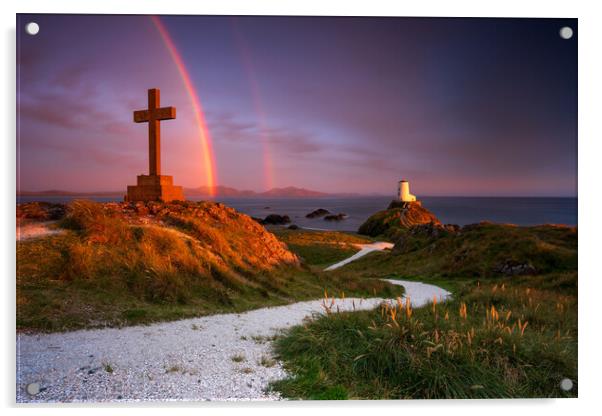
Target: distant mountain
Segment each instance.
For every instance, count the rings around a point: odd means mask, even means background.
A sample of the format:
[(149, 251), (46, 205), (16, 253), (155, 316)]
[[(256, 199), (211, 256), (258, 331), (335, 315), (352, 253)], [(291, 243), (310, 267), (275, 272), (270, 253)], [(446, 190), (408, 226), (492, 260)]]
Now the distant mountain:
[(194, 196), (206, 196), (213, 195), (225, 197), (255, 197), (259, 195), (256, 192), (248, 190), (240, 190), (230, 187), (220, 185), (213, 188), (214, 192), (210, 192), (211, 188), (207, 186), (203, 186), (196, 188), (185, 188), (184, 190), (185, 196), (189, 197)]
[(118, 196), (116, 195), (122, 196), (126, 193), (123, 191), (110, 191), (88, 192), (81, 192), (58, 190), (45, 190), (43, 191), (17, 191), (17, 196)]
[(322, 197), (329, 196), (329, 194), (317, 191), (310, 190), (303, 188), (299, 188), (290, 186), (283, 188), (273, 188), (267, 191), (260, 193), (261, 196), (266, 197)]
[[(357, 194), (331, 194), (292, 186), (280, 188), (273, 188), (267, 191), (261, 192), (257, 192), (249, 190), (239, 190), (235, 188), (223, 186), (216, 186), (213, 195), (220, 197), (238, 197), (261, 198), (315, 198), (333, 196), (353, 196)], [(211, 196), (210, 187), (203, 186), (196, 188), (188, 188), (184, 190), (186, 196)]]
[[(332, 197), (338, 196), (342, 197), (357, 196), (358, 194), (344, 193), (331, 194), (292, 186), (280, 188), (273, 188), (264, 192), (257, 192), (250, 190), (241, 190), (234, 188), (221, 185), (214, 187), (214, 192), (210, 192), (211, 187), (203, 186), (195, 188), (185, 188), (184, 193), (186, 197), (207, 197), (211, 195), (219, 197), (256, 198), (309, 198)], [(20, 196), (117, 196), (122, 197), (126, 191), (77, 192), (60, 190), (46, 190), (44, 191), (21, 191), (16, 194)]]

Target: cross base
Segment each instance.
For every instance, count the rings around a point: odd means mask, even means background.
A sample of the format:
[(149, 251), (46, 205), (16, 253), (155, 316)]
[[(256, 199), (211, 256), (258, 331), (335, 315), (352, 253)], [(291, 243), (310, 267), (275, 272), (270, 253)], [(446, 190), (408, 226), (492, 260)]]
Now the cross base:
[(137, 186), (127, 186), (127, 194), (125, 198), (126, 201), (158, 201), (167, 202), (177, 200), (183, 201), (185, 200), (182, 187), (173, 185), (173, 177), (165, 175), (139, 175), (137, 178)]

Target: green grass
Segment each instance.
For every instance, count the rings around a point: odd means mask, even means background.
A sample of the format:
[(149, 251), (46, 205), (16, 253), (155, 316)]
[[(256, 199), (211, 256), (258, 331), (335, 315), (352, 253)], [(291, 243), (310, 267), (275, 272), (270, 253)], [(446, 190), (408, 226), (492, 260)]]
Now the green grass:
[(114, 369), (110, 363), (104, 363), (103, 366), (106, 372), (109, 373), (113, 373), (114, 371)]
[(342, 247), (323, 245), (298, 245), (289, 243), (288, 245), (289, 249), (302, 258), (308, 265), (315, 266), (318, 268), (323, 268), (343, 260), (355, 254), (360, 249), (353, 247), (340, 246)]
[[(577, 397), (577, 232), (576, 228), (549, 226), (527, 227), (493, 224), (480, 224), (463, 228), (459, 233), (442, 232), (437, 236), (424, 235), (417, 229), (401, 231), (396, 237), (397, 245), (391, 252), (375, 252), (332, 272), (331, 277), (343, 276), (371, 280), (384, 278), (418, 281), (435, 284), (452, 292), (453, 299), (432, 309), (432, 305), (414, 310), (410, 318), (403, 309), (334, 313), (290, 330), (276, 341), (276, 352), (292, 376), (271, 386), (286, 397), (308, 399), (339, 398), (362, 399), (444, 398)], [(497, 266), (506, 263), (531, 265), (536, 275), (503, 276)], [(558, 385), (566, 377), (576, 383), (573, 391), (563, 392)], [(461, 306), (466, 304), (466, 318), (460, 315)]]
[(432, 237), (405, 231), (397, 239), (392, 255), (383, 252), (371, 254), (346, 266), (341, 271), (368, 277), (385, 277), (389, 275), (420, 278), (440, 278), (444, 280), (503, 277), (503, 273), (499, 271), (501, 265), (508, 263), (531, 265), (535, 270), (535, 274), (544, 274), (562, 271), (577, 270), (577, 228), (553, 226), (520, 227), (509, 225), (484, 223), (464, 228), (458, 233), (443, 233), (438, 237)]
[(314, 272), (310, 268), (276, 263), (278, 259), (295, 258), (275, 237), (249, 218), (216, 204), (169, 205), (161, 218), (167, 225), (142, 225), (103, 205), (80, 201), (71, 205), (67, 217), (60, 222), (66, 233), (17, 243), (17, 329), (22, 330), (59, 331), (83, 328), (130, 325), (172, 320), (218, 313), (239, 312), (260, 307), (280, 305), (297, 301), (320, 298), (324, 291), (360, 296), (390, 296), (401, 292), (399, 288), (380, 282), (353, 277)]
[(278, 228), (273, 228), (272, 231), (279, 239), (287, 244), (288, 248), (303, 259), (305, 263), (318, 269), (322, 269), (329, 265), (336, 263), (354, 254), (359, 251), (358, 244), (367, 244), (375, 241), (368, 237), (351, 233), (328, 231), (329, 232), (308, 230), (293, 230)]
[[(577, 397), (577, 387), (567, 393), (558, 386), (564, 377), (577, 381), (577, 327), (576, 276), (574, 272), (525, 280), (506, 279), (502, 281), (466, 284), (463, 291), (454, 295), (454, 301), (413, 310), (410, 318), (403, 308), (331, 314), (290, 330), (286, 336), (276, 341), (276, 352), (294, 376), (275, 383), (271, 387), (291, 398), (315, 399), (334, 398), (386, 399), (427, 398)], [(466, 319), (459, 311), (466, 304)]]
[[(358, 251), (354, 245), (373, 241), (350, 233), (272, 229), (285, 246), (258, 224), (226, 207), (211, 203), (158, 205), (160, 223), (142, 224), (107, 206), (85, 202), (73, 203), (60, 224), (66, 233), (17, 243), (17, 326), (18, 330), (59, 331), (71, 329), (139, 324), (257, 308), (323, 297), (324, 290), (337, 295), (394, 298), (403, 293), (403, 288), (382, 282), (381, 278), (416, 280), (436, 284), (453, 292), (453, 301), (412, 311), (411, 317), (401, 308), (331, 314), (294, 328), (276, 341), (276, 351), (293, 377), (272, 384), (287, 397), (317, 399), (545, 397), (573, 397), (577, 395), (577, 230), (572, 228), (548, 226), (532, 227), (486, 224), (466, 227), (459, 233), (443, 233), (436, 237), (405, 231), (395, 234), (396, 248), (390, 252), (374, 252), (334, 272), (322, 272), (323, 267), (341, 260)], [(537, 275), (502, 277), (497, 266), (506, 263), (532, 265)], [(571, 378), (576, 387), (568, 393), (558, 389), (561, 378)], [(286, 261), (294, 258), (288, 249), (303, 258), (302, 266)], [(256, 342), (267, 342), (263, 337), (250, 337)], [(266, 356), (263, 365), (274, 365)]]

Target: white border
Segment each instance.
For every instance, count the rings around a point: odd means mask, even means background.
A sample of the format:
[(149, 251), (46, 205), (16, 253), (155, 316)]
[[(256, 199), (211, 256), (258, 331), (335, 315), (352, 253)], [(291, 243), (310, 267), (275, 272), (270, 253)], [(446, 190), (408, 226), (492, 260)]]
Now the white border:
[[(57, 0), (21, 0), (18, 5), (2, 3), (1, 19), (3, 32), (0, 114), (3, 134), (0, 154), (3, 198), (0, 205), (3, 228), (0, 252), (2, 257), (3, 275), (2, 363), (2, 375), (0, 389), (5, 407), (14, 407), (15, 376), (14, 371), (14, 296), (15, 163), (15, 13), (93, 13), (168, 14), (252, 14), (394, 16), (535, 17), (579, 17), (579, 247), (580, 269), (579, 400), (437, 401), (316, 403), (180, 404), (164, 404), (160, 407), (176, 407), (173, 411), (189, 413), (207, 412), (220, 413), (283, 414), (298, 415), (318, 411), (364, 414), (372, 408), (381, 412), (423, 412), (435, 411), (448, 415), (486, 414), (493, 415), (519, 411), (544, 412), (549, 415), (586, 412), (597, 408), (599, 376), (602, 372), (599, 356), (602, 346), (600, 332), (602, 315), (597, 294), (601, 292), (602, 275), (597, 257), (602, 235), (600, 224), (602, 205), (599, 181), (601, 177), (599, 166), (601, 132), (600, 107), (602, 66), (599, 42), (602, 38), (602, 23), (598, 2), (510, 0), (501, 1), (449, 0), (414, 1), (300, 0), (220, 0), (197, 2), (190, 0), (104, 0), (96, 2)], [(161, 414), (167, 410), (152, 404), (137, 407), (95, 406), (84, 408), (86, 413), (110, 412), (120, 414)], [(74, 405), (42, 409), (51, 414), (80, 414), (82, 409)], [(40, 414), (41, 407), (21, 406), (22, 413)]]

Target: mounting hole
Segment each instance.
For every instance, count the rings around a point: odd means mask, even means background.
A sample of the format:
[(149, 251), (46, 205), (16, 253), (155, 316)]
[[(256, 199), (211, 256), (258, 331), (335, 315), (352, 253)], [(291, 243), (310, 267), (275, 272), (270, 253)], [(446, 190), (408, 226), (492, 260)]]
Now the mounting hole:
[(573, 35), (573, 31), (571, 27), (567, 26), (560, 28), (559, 33), (561, 38), (566, 40), (571, 39)]
[(34, 22), (31, 22), (26, 24), (25, 29), (26, 33), (33, 36), (34, 35), (38, 34), (40, 28), (38, 24)]
[(565, 391), (569, 391), (572, 390), (573, 386), (573, 383), (571, 379), (565, 378), (561, 380), (560, 384), (560, 388)]
[(31, 383), (27, 385), (26, 388), (27, 393), (33, 396), (33, 395), (37, 395), (40, 391), (40, 385), (37, 383)]

